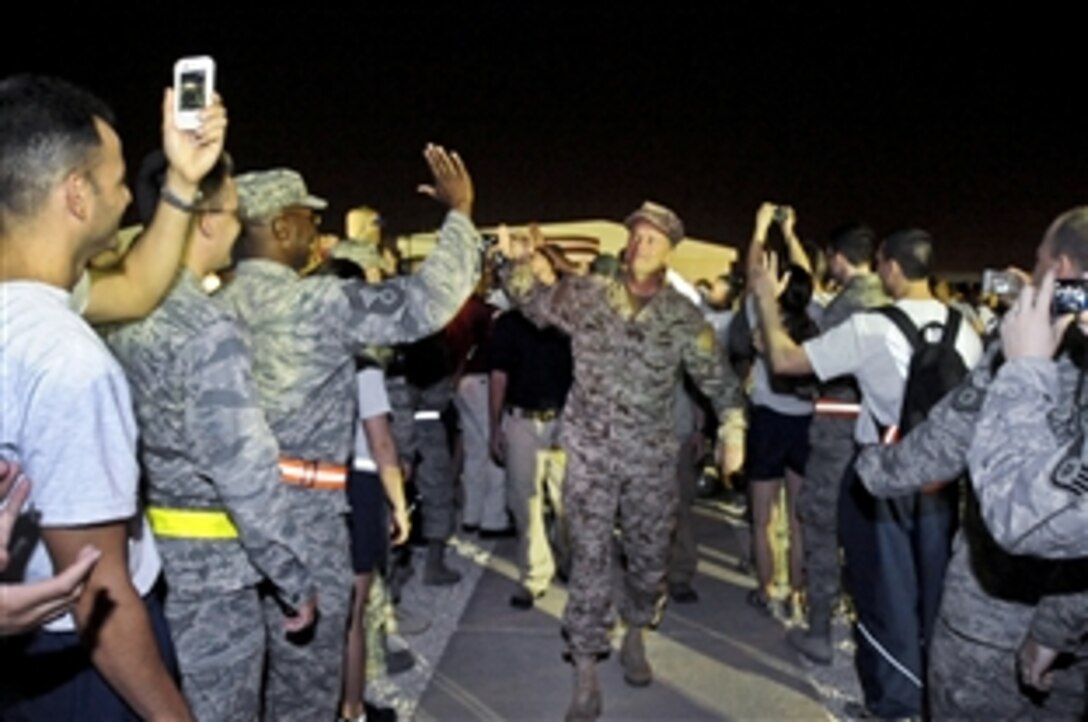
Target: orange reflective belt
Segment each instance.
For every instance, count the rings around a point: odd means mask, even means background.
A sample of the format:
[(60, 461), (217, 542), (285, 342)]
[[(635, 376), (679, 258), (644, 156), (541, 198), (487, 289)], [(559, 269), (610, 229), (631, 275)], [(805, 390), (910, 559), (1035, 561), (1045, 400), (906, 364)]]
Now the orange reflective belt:
[(322, 490), (341, 490), (346, 487), (347, 467), (314, 461), (310, 461), (281, 457), (279, 461), (279, 468), (282, 482), (297, 486)]
[(861, 408), (860, 404), (825, 398), (819, 398), (814, 403), (814, 411), (816, 414), (848, 417), (856, 417), (860, 414)]

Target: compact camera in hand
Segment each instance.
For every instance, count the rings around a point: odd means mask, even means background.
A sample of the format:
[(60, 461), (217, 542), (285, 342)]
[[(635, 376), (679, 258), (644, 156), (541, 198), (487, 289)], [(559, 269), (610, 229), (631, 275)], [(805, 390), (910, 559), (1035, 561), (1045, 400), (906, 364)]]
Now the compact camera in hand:
[(1057, 279), (1051, 307), (1052, 316), (1058, 316), (1070, 314), (1078, 314), (1088, 310), (1088, 279)]
[(195, 56), (178, 59), (174, 67), (174, 96), (175, 126), (181, 130), (196, 130), (200, 124), (199, 115), (204, 108), (210, 105), (214, 96), (215, 80), (215, 62), (210, 56)]
[(1022, 285), (1021, 278), (1011, 272), (992, 269), (986, 269), (983, 273), (981, 293), (1007, 297), (1018, 294)]

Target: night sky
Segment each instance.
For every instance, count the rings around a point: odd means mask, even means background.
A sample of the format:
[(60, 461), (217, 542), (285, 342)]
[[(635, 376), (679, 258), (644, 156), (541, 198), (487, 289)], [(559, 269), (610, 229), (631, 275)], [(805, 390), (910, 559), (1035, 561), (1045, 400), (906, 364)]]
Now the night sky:
[(807, 3), (767, 3), (717, 11), (638, 10), (630, 3), (613, 10), (433, 9), (402, 2), (397, 10), (335, 10), (299, 2), (291, 11), (186, 3), (105, 16), (89, 2), (50, 5), (28, 21), (24, 38), (11, 23), (0, 56), (2, 72), (32, 71), (59, 75), (94, 90), (116, 109), (130, 166), (157, 144), (159, 97), (177, 56), (209, 53), (218, 60), (219, 86), (232, 117), (228, 145), (241, 171), (284, 165), (302, 171), (314, 192), (332, 201), (325, 227), (340, 232), (345, 209), (363, 203), (380, 208), (395, 233), (428, 230), (441, 219), (440, 209), (413, 189), (427, 174), (420, 152), (428, 140), (461, 151), (477, 183), (479, 223), (621, 219), (646, 198), (670, 205), (683, 217), (692, 236), (739, 245), (746, 243), (755, 209), (765, 199), (795, 205), (802, 236), (820, 242), (841, 221), (862, 217), (883, 233), (912, 224), (935, 234), (941, 270), (965, 271), (1012, 263), (1027, 265), (1045, 225), (1060, 211), (1088, 200), (1088, 148), (1079, 100), (1085, 93), (1085, 44), (1072, 17), (1039, 13), (951, 12), (919, 14), (906, 6), (869, 4), (864, 12)]

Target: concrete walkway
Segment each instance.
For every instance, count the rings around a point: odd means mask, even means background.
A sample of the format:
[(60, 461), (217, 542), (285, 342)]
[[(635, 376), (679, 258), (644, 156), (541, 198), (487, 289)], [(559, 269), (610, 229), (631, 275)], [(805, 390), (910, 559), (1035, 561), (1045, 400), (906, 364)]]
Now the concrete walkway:
[[(695, 586), (702, 598), (696, 604), (669, 604), (659, 628), (647, 636), (648, 656), (656, 674), (653, 685), (639, 689), (625, 685), (616, 655), (601, 664), (600, 675), (604, 697), (603, 720), (843, 720), (842, 705), (859, 697), (845, 624), (836, 622), (836, 661), (831, 667), (814, 667), (798, 659), (783, 640), (788, 620), (766, 616), (744, 602), (755, 581), (740, 569), (748, 528), (718, 501), (699, 500), (695, 514), (700, 560)], [(370, 699), (396, 706), (402, 720), (562, 720), (570, 698), (573, 668), (563, 662), (559, 620), (566, 597), (565, 589), (556, 583), (532, 611), (513, 610), (507, 602), (515, 588), (514, 540), (478, 541), (470, 537), (456, 539), (449, 561), (466, 575), (462, 582), (450, 588), (423, 587), (416, 574), (402, 593), (402, 607), (427, 614), (432, 626), (424, 633), (406, 638), (419, 660), (414, 671), (370, 682)], [(416, 569), (422, 569), (422, 556), (416, 557)]]

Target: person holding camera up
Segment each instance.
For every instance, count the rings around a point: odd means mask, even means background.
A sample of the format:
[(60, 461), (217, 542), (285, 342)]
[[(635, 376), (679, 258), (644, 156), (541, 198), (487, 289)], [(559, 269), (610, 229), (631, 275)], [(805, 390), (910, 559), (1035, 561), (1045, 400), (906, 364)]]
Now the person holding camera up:
[[(890, 500), (871, 497), (851, 473), (845, 478), (840, 499), (839, 529), (845, 555), (848, 589), (857, 610), (855, 664), (865, 697), (863, 714), (891, 717), (922, 715), (924, 706), (925, 653), (940, 595), (956, 519), (955, 486), (951, 485), (938, 492)], [(764, 339), (775, 374), (815, 375), (822, 381), (853, 375), (861, 391), (861, 408), (855, 427), (855, 440), (862, 445), (890, 442), (900, 422), (914, 346), (892, 314), (905, 313), (904, 323), (919, 329), (935, 324), (941, 330), (927, 329), (926, 344), (942, 338), (944, 325), (955, 321), (948, 308), (931, 297), (928, 281), (933, 261), (934, 241), (923, 229), (905, 229), (886, 237), (877, 251), (877, 268), (884, 288), (895, 301), (894, 311), (853, 314), (848, 320), (799, 346), (791, 340), (780, 319), (776, 301), (777, 265), (773, 255), (753, 259), (750, 269), (752, 287), (758, 299)], [(962, 368), (972, 368), (981, 355), (981, 341), (968, 324), (962, 323), (949, 343)]]
[[(95, 719), (192, 719), (175, 682), (173, 649), (162, 610), (158, 584), (161, 561), (137, 502), (136, 427), (124, 374), (93, 330), (72, 311), (72, 291), (90, 258), (111, 246), (131, 195), (125, 183), (125, 164), (110, 109), (89, 93), (59, 79), (21, 75), (0, 82), (0, 161), (6, 180), (0, 202), (0, 269), (4, 269), (0, 307), (0, 372), (0, 448), (11, 449), (33, 483), (29, 500), (40, 513), (41, 540), (32, 549), (25, 576), (28, 581), (43, 579), (79, 560), (89, 544), (102, 552), (71, 612), (3, 650), (0, 718), (14, 720), (67, 719), (76, 714)], [(166, 186), (180, 204), (194, 199), (198, 181), (221, 154), (227, 118), (219, 105), (202, 112), (200, 130), (178, 131), (173, 121), (171, 92), (166, 92), (163, 106), (163, 147), (173, 162)], [(162, 204), (158, 208), (171, 231), (179, 255), (190, 214)], [(178, 255), (172, 256), (166, 278), (176, 271)]]
[[(929, 654), (928, 703), (934, 719), (1082, 719), (1085, 711), (1088, 656), (1082, 646), (1088, 599), (1088, 564), (1082, 559), (1063, 561), (1040, 559), (1032, 553), (1055, 550), (1041, 545), (1040, 540), (1065, 524), (1054, 510), (1078, 508), (1078, 495), (1062, 496), (1050, 482), (1010, 487), (1003, 483), (992, 535), (983, 523), (978, 494), (968, 487), (961, 532), (954, 543)], [(858, 475), (873, 494), (884, 497), (917, 492), (935, 479), (960, 478), (968, 467), (968, 452), (980, 432), (980, 414), (1004, 360), (999, 338), (989, 344), (985, 356), (960, 385), (934, 406), (925, 422), (910, 431), (896, 446), (866, 447), (855, 462)], [(1088, 211), (1063, 215), (1047, 234), (1038, 252), (1037, 279), (1051, 264), (1066, 265), (1065, 274), (1078, 277), (1088, 254)], [(1065, 341), (1054, 358), (1062, 402), (1054, 418), (1065, 419), (1065, 436), (1079, 428), (1075, 406), (1081, 370), (1074, 361), (1076, 344)], [(1082, 519), (1052, 539), (1084, 538)], [(1024, 505), (1022, 495), (1036, 496), (1043, 504)], [(1059, 234), (1065, 237), (1059, 253), (1052, 239)], [(1087, 551), (1084, 547), (1067, 550), (1080, 557)], [(1044, 516), (1059, 523), (1043, 523)], [(1026, 426), (1017, 433), (1031, 433)]]

